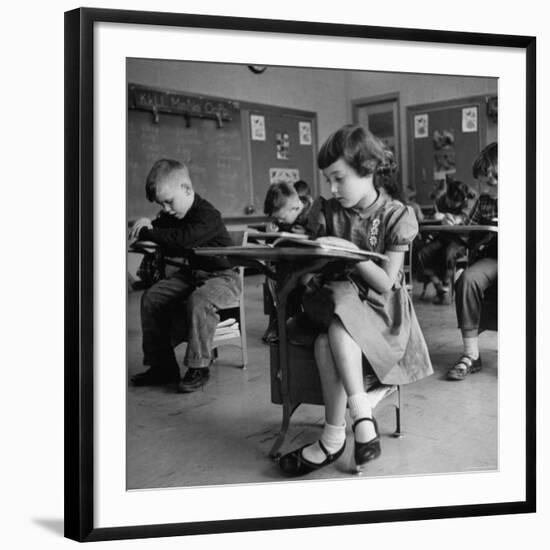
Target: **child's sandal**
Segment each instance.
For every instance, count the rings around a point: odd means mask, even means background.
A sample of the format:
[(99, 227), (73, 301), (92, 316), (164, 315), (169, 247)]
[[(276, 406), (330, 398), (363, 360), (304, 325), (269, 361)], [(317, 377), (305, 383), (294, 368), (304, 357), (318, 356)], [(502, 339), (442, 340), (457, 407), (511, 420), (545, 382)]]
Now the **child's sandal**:
[(448, 289), (446, 290), (438, 290), (436, 296), (433, 298), (432, 303), (436, 305), (450, 305), (451, 303), (451, 299), (450, 290)]
[(447, 373), (447, 378), (450, 380), (457, 380), (459, 381), (465, 379), (468, 374), (474, 373), (479, 371), (482, 367), (481, 357), (479, 356), (476, 360), (467, 355), (463, 355), (459, 360)]

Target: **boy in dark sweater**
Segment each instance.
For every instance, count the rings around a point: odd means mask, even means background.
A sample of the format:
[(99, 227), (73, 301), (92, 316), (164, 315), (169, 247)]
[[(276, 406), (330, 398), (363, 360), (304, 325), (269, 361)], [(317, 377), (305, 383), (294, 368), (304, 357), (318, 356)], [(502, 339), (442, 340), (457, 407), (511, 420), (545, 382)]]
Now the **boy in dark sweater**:
[[(225, 257), (198, 256), (193, 253), (193, 248), (212, 246), (231, 246), (231, 239), (222, 221), (220, 212), (194, 192), (187, 167), (178, 161), (163, 159), (155, 163), (146, 179), (146, 196), (149, 201), (158, 203), (164, 210), (153, 222), (145, 217), (136, 221), (130, 232), (130, 239), (152, 241), (158, 244), (166, 254), (182, 256), (187, 259), (187, 265), (168, 278), (159, 281), (143, 293), (141, 303), (141, 319), (144, 357), (143, 362), (149, 369), (132, 377), (131, 382), (137, 386), (154, 385), (178, 382), (178, 391), (183, 393), (195, 391), (203, 386), (209, 379), (209, 366), (212, 360), (212, 341), (219, 318), (217, 311), (234, 303), (240, 297), (241, 289), (238, 271), (232, 268)], [(171, 319), (177, 308), (185, 308), (187, 348), (184, 363), (189, 369), (180, 381), (180, 373), (171, 342)]]

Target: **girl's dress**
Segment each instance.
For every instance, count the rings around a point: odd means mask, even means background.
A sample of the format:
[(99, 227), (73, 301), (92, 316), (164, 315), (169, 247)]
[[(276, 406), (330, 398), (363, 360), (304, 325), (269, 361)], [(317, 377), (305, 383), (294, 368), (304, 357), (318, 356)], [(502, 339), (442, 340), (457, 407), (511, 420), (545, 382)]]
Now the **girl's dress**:
[[(433, 373), (429, 352), (416, 316), (411, 299), (404, 283), (404, 274), (402, 269), (391, 291), (381, 294), (369, 287), (355, 270), (345, 272), (323, 283), (331, 290), (334, 303), (334, 311), (354, 340), (359, 345), (366, 360), (382, 384), (404, 384), (419, 380)], [(394, 251), (405, 252), (418, 232), (418, 225), (413, 211), (388, 195), (384, 190), (380, 189), (376, 201), (363, 209), (343, 208), (336, 199), (318, 199), (312, 208), (310, 219), (314, 236), (335, 236), (351, 241), (361, 249), (382, 253)]]

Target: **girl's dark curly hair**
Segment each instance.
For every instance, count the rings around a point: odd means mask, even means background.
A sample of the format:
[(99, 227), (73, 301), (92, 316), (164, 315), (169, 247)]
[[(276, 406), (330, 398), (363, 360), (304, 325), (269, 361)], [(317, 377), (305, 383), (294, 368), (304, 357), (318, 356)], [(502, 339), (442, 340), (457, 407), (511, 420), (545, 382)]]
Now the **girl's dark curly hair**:
[(345, 125), (330, 136), (322, 146), (318, 154), (318, 166), (322, 171), (342, 157), (356, 172), (361, 177), (374, 174), (378, 166), (387, 162), (389, 151), (381, 141), (368, 130), (358, 125)]
[(345, 125), (329, 137), (320, 149), (318, 156), (318, 167), (323, 170), (341, 158), (362, 177), (373, 174), (373, 183), (376, 188), (382, 187), (394, 198), (401, 200), (401, 191), (396, 181), (397, 167), (393, 154), (383, 143), (380, 139), (373, 135), (369, 130), (357, 125)]

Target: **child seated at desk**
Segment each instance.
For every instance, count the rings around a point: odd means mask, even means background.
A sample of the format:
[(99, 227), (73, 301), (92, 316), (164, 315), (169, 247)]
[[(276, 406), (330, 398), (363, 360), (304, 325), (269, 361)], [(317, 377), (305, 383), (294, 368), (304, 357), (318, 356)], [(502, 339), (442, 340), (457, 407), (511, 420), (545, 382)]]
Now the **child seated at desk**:
[[(466, 237), (445, 234), (441, 234), (434, 237), (431, 241), (424, 244), (418, 253), (418, 261), (420, 278), (424, 284), (421, 299), (425, 298), (427, 287), (430, 282), (435, 286), (436, 294), (432, 301), (434, 304), (447, 305), (451, 302), (450, 293), (453, 275), (456, 267), (457, 259), (466, 254)], [(447, 181), (445, 192), (436, 198), (435, 203), (436, 211), (440, 214), (441, 224), (446, 225), (464, 224), (468, 222), (469, 216), (476, 195), (464, 182), (451, 179)]]
[(314, 277), (308, 282), (304, 303), (305, 316), (290, 329), (306, 333), (314, 328), (314, 353), (320, 377), (325, 408), (325, 423), (319, 440), (284, 455), (279, 462), (281, 470), (288, 476), (301, 476), (332, 463), (344, 452), (346, 440), (346, 404), (349, 408), (354, 436), (354, 458), (358, 471), (381, 453), (379, 432), (373, 414), (374, 403), (365, 388), (365, 377), (374, 375), (379, 383), (387, 385), (404, 384), (422, 379), (433, 372), (427, 347), (415, 314), (411, 299), (405, 287), (403, 268), (404, 255), (419, 228), (412, 210), (389, 196), (383, 188), (376, 188), (372, 176), (391, 154), (377, 138), (360, 126), (346, 125), (329, 137), (318, 154), (318, 165), (327, 180), (333, 197), (329, 200), (315, 202), (310, 215), (314, 235), (319, 239), (352, 249), (361, 249), (385, 254), (389, 261), (368, 260), (354, 264), (352, 268)]
[[(184, 393), (195, 391), (203, 386), (209, 379), (209, 366), (212, 360), (212, 341), (219, 319), (217, 309), (228, 307), (239, 298), (241, 291), (239, 274), (224, 257), (206, 257), (193, 254), (192, 249), (196, 247), (215, 246), (232, 246), (232, 241), (217, 209), (194, 192), (187, 166), (175, 160), (163, 159), (155, 163), (148, 174), (146, 182), (146, 193), (147, 199), (160, 205), (164, 211), (154, 220), (143, 218), (136, 221), (130, 232), (130, 239), (153, 241), (169, 254), (187, 257), (188, 264), (168, 278), (157, 282), (143, 293), (141, 301), (142, 340), (144, 357), (143, 362), (149, 369), (132, 377), (131, 381), (134, 386), (155, 385), (178, 382), (178, 391)], [(171, 342), (171, 317), (177, 307), (184, 307), (186, 314), (187, 347), (184, 362), (188, 369), (182, 380)]]
[[(271, 184), (268, 189), (264, 203), (264, 213), (272, 219), (274, 231), (283, 231), (303, 234), (308, 233), (308, 217), (313, 201), (308, 184), (301, 179), (292, 184), (284, 182)], [(264, 301), (269, 318), (268, 326), (262, 338), (265, 343), (269, 344), (277, 342), (278, 338), (277, 329), (277, 321), (275, 307), (275, 284), (273, 280), (266, 279), (264, 290)], [(291, 315), (299, 307), (300, 299), (299, 292), (295, 292), (287, 299), (287, 306)]]
[(313, 200), (309, 187), (304, 180), (299, 180), (293, 184), (285, 182), (274, 183), (269, 186), (264, 202), (264, 213), (272, 219), (272, 223), (275, 231), (283, 231), (297, 233), (307, 233), (306, 229), (308, 216)]
[[(487, 290), (498, 283), (498, 239), (496, 234), (491, 233), (476, 240), (470, 239), (468, 244), (471, 249), (469, 266), (462, 274), (456, 283), (456, 314), (463, 341), (463, 352), (457, 363), (448, 370), (447, 375), (448, 380), (462, 381), (469, 374), (481, 370), (482, 366), (478, 343), (478, 336), (481, 317), (481, 308)], [(480, 182), (481, 190), (470, 216), (470, 225), (493, 225), (498, 215), (498, 144), (494, 142), (483, 149), (475, 161), (473, 167), (473, 176)]]

